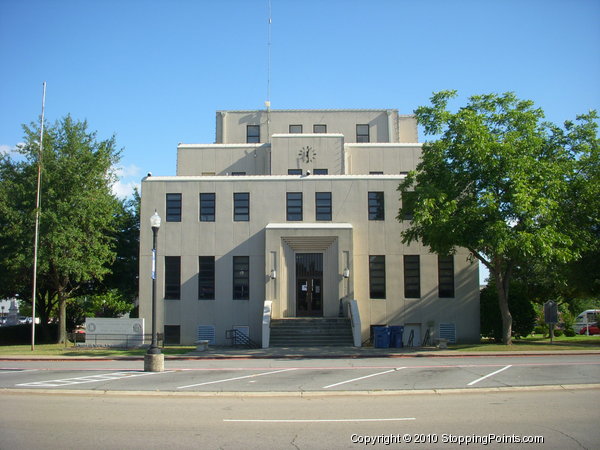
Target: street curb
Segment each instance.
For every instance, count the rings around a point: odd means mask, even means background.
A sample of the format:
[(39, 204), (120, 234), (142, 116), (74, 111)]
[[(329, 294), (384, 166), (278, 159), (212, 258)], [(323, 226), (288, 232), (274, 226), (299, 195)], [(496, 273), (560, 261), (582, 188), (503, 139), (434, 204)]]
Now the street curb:
[(524, 392), (562, 391), (585, 390), (593, 390), (600, 389), (600, 384), (576, 384), (574, 385), (546, 385), (526, 386), (483, 388), (428, 389), (414, 390), (373, 390), (351, 391), (279, 391), (265, 392), (239, 391), (182, 392), (172, 391), (125, 391), (103, 390), (86, 390), (16, 389), (4, 388), (0, 389), (0, 395), (49, 395), (72, 396), (104, 396), (127, 397), (175, 397), (179, 398), (192, 397), (252, 398), (285, 397), (311, 398), (322, 397), (367, 396), (395, 396), (418, 395), (459, 395), (473, 393), (487, 393)]
[[(484, 352), (436, 351), (408, 353), (381, 353), (359, 354), (348, 353), (332, 354), (320, 354), (308, 352), (289, 353), (279, 354), (275, 353), (267, 354), (226, 354), (220, 353), (216, 354), (188, 355), (165, 355), (165, 361), (198, 360), (236, 360), (259, 359), (361, 359), (388, 358), (413, 358), (432, 357), (441, 358), (464, 357), (502, 357), (525, 356), (575, 356), (600, 355), (600, 350), (558, 350), (556, 351), (530, 351)], [(109, 356), (105, 357), (59, 356), (39, 356), (17, 355), (0, 356), (0, 361), (51, 361), (55, 362), (76, 361), (143, 361), (145, 356)]]

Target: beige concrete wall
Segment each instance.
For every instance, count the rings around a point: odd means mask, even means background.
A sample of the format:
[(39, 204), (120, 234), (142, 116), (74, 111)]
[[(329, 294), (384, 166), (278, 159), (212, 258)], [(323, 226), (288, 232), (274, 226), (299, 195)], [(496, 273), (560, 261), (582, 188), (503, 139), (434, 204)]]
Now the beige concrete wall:
[[(322, 168), (327, 169), (330, 175), (344, 174), (344, 135), (336, 134), (277, 134), (272, 137), (271, 170), (271, 175), (288, 175), (288, 169), (301, 169), (304, 175), (308, 170), (314, 173), (314, 169)], [(311, 161), (306, 161), (301, 154), (308, 151), (314, 156)]]
[[(294, 287), (290, 281), (294, 275), (294, 249), (282, 241), (283, 236), (333, 236), (336, 245), (323, 249), (328, 276), (325, 315), (336, 315), (338, 299), (346, 295), (357, 300), (363, 322), (363, 339), (368, 337), (370, 324), (418, 324), (423, 335), (428, 324), (455, 323), (459, 341), (477, 340), (479, 336), (478, 267), (469, 263), (465, 251), (459, 251), (455, 257), (456, 298), (440, 299), (437, 295), (437, 257), (419, 244), (407, 246), (401, 242), (400, 232), (408, 225), (395, 220), (400, 204), (396, 189), (402, 177), (396, 176), (316, 176), (298, 178), (289, 176), (259, 177), (150, 177), (142, 181), (140, 281), (140, 313), (150, 328), (150, 297), (151, 233), (149, 219), (155, 208), (164, 219), (159, 234), (157, 280), (159, 297), (158, 326), (181, 324), (181, 342), (194, 342), (198, 324), (216, 325), (218, 342), (224, 344), (224, 331), (234, 326), (245, 325), (250, 327), (251, 338), (260, 341), (260, 324), (264, 299), (275, 300), (274, 314), (284, 316), (289, 313), (289, 303)], [(197, 300), (198, 256), (216, 256), (216, 300)], [(405, 299), (403, 289), (403, 254), (421, 254), (421, 299)], [(232, 256), (250, 256), (250, 301), (232, 299)], [(164, 255), (182, 257), (182, 298), (178, 300), (164, 300)], [(368, 255), (386, 255), (386, 300), (369, 299)], [(323, 232), (315, 222), (315, 192), (332, 192), (332, 221)], [(181, 223), (165, 222), (165, 193), (181, 192), (183, 200), (183, 216)], [(216, 222), (199, 222), (199, 192), (215, 192), (217, 200)], [(368, 221), (368, 191), (385, 191), (385, 221)], [(250, 222), (233, 222), (233, 192), (250, 192)], [(303, 220), (299, 222), (286, 222), (286, 192), (303, 192)], [(346, 263), (343, 258), (348, 258), (351, 276), (346, 285), (340, 275)], [(270, 280), (269, 275), (274, 260), (277, 265), (277, 281)], [(290, 224), (289, 229), (267, 229), (268, 224)], [(335, 226), (352, 226), (335, 230)]]
[(356, 124), (370, 124), (370, 142), (418, 142), (416, 119), (412, 116), (399, 116), (396, 109), (384, 110), (271, 110), (268, 115), (266, 110), (258, 111), (217, 111), (216, 116), (216, 143), (246, 143), (246, 125), (261, 125), (261, 143), (269, 142), (269, 138), (274, 134), (289, 133), (289, 125), (303, 125), (303, 133), (312, 133), (314, 124), (322, 124), (327, 125), (327, 133), (343, 134), (347, 143), (356, 142)]

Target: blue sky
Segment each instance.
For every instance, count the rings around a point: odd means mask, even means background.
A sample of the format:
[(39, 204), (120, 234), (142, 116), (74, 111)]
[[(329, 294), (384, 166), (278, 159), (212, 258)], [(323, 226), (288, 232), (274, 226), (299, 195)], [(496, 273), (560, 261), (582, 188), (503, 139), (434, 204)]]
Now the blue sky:
[[(37, 120), (41, 111), (42, 82), (47, 81), (46, 118), (51, 123), (70, 113), (75, 119), (85, 119), (101, 139), (115, 134), (118, 146), (123, 148), (119, 194), (126, 194), (149, 170), (155, 175), (175, 175), (177, 143), (214, 143), (216, 109), (262, 109), (267, 96), (268, 0), (43, 0), (0, 0), (0, 151), (9, 151), (23, 139), (21, 124)], [(531, 99), (546, 112), (547, 119), (559, 123), (591, 109), (600, 109), (600, 1), (596, 0), (360, 0), (272, 0), (271, 99), (273, 109), (322, 108), (396, 108), (404, 115), (427, 103), (433, 91), (458, 89), (457, 107), (471, 94), (513, 91), (521, 98)]]

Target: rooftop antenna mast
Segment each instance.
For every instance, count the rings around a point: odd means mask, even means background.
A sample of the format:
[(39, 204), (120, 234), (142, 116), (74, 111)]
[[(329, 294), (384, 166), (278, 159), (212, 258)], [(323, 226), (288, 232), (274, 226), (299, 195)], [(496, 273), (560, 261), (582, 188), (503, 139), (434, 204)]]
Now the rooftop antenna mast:
[(267, 44), (268, 56), (267, 79), (267, 98), (265, 102), (265, 105), (267, 113), (267, 142), (270, 143), (270, 110), (271, 106), (270, 97), (271, 67), (271, 44), (272, 40), (271, 36), (272, 14), (271, 4), (271, 0), (268, 0), (268, 40)]
[(37, 267), (38, 251), (39, 229), (40, 208), (41, 198), (42, 163), (43, 146), (44, 124), (45, 101), (46, 91), (46, 81), (43, 82), (42, 109), (40, 124), (40, 136), (37, 163), (38, 167), (36, 200), (35, 221), (34, 244), (33, 279), (32, 298), (32, 317), (31, 340), (31, 351), (34, 351), (35, 347), (35, 332), (36, 310), (37, 280)]

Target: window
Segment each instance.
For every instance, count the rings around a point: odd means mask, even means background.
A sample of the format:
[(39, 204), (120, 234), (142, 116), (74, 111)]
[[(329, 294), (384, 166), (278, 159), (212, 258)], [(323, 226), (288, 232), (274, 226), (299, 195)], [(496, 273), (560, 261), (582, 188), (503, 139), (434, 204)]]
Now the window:
[(328, 169), (314, 169), (314, 175), (327, 175), (328, 173)]
[(302, 169), (288, 169), (288, 175), (302, 175)]
[(409, 192), (404, 192), (402, 198), (402, 220), (411, 220), (413, 219), (416, 197), (414, 190)]
[(164, 325), (164, 344), (169, 344), (173, 345), (173, 344), (177, 345), (180, 344), (180, 325)]
[(371, 171), (370, 170), (369, 175), (382, 175), (385, 173), (382, 171)]
[(385, 260), (385, 255), (377, 255), (375, 256), (369, 256), (369, 278), (370, 298), (375, 299), (386, 299), (386, 283)]
[(247, 125), (247, 143), (260, 143), (260, 126), (258, 125)]
[(404, 255), (404, 294), (405, 298), (420, 298), (421, 295), (420, 290), (420, 255)]
[(182, 194), (178, 193), (166, 193), (166, 222), (181, 222), (182, 200)]
[(369, 125), (367, 124), (357, 124), (356, 127), (356, 142), (359, 143), (369, 143), (370, 141), (369, 129)]
[(302, 192), (289, 192), (286, 194), (287, 198), (286, 202), (287, 212), (287, 221), (303, 221), (303, 215)]
[(200, 193), (200, 222), (215, 222), (215, 209), (216, 193)]
[(234, 221), (249, 221), (249, 193), (234, 193)]
[(233, 299), (238, 300), (249, 300), (249, 256), (233, 256)]
[(332, 196), (331, 192), (315, 192), (316, 218), (317, 221), (332, 221)]
[(439, 298), (452, 298), (455, 296), (454, 289), (454, 268), (453, 257), (452, 255), (444, 256), (438, 255), (438, 280)]
[(215, 256), (200, 256), (199, 259), (198, 292), (198, 300), (215, 300)]
[(313, 125), (313, 133), (327, 133), (327, 125), (321, 124), (317, 124)]
[(303, 133), (303, 126), (301, 125), (289, 125), (289, 133), (292, 134), (299, 134)]
[(246, 172), (242, 171), (234, 171), (236, 172), (231, 172), (231, 175), (234, 176), (242, 176), (246, 175)]
[(181, 260), (181, 256), (165, 256), (165, 288), (164, 299), (180, 300), (180, 292)]
[(368, 208), (369, 220), (385, 220), (384, 205), (384, 192), (368, 192)]

